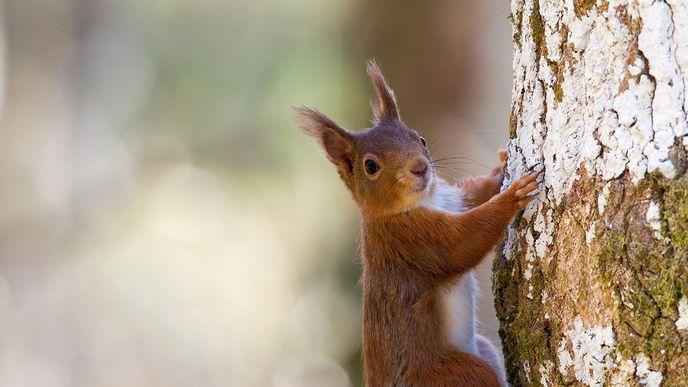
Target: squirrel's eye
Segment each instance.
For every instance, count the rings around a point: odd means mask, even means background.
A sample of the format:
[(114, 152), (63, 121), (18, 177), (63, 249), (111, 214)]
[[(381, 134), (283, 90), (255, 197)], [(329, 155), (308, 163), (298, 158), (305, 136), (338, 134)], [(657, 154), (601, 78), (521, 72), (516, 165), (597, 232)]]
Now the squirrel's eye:
[(364, 164), (365, 170), (367, 174), (372, 175), (376, 173), (380, 169), (378, 164), (373, 160), (371, 159), (367, 159)]
[(419, 136), (422, 143), (424, 147), (427, 146), (427, 143), (425, 139), (423, 138), (425, 137)]

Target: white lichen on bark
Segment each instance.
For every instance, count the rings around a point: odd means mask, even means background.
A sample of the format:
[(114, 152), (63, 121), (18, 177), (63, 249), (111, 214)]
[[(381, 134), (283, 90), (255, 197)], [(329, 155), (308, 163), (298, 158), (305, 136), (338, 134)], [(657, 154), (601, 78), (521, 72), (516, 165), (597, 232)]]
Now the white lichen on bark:
[[(657, 170), (672, 179), (676, 171), (669, 158), (669, 152), (676, 139), (684, 140), (688, 129), (684, 107), (686, 103), (684, 79), (688, 77), (679, 64), (679, 59), (685, 63), (685, 46), (678, 55), (676, 40), (688, 40), (688, 32), (675, 30), (670, 6), (662, 2), (642, 1), (638, 4), (623, 0), (611, 0), (603, 13), (594, 7), (587, 16), (576, 17), (573, 1), (540, 1), (538, 5), (543, 22), (548, 57), (538, 52), (530, 23), (521, 23), (521, 41), (514, 54), (514, 114), (518, 119), (519, 136), (510, 143), (511, 158), (508, 166), (512, 177), (543, 164), (545, 168), (546, 199), (558, 204), (579, 176), (580, 166), (585, 165), (588, 176), (598, 175), (609, 181), (628, 170), (636, 183), (648, 173)], [(552, 73), (549, 62), (560, 60), (561, 29), (565, 26), (568, 30), (567, 39), (573, 46), (570, 59), (563, 63), (562, 101), (555, 101), (554, 83), (558, 81)], [(639, 36), (634, 36), (618, 11), (626, 12), (625, 16), (642, 24)], [(522, 15), (532, 15), (534, 1), (513, 1), (516, 13), (522, 5)], [(629, 52), (638, 49), (642, 54), (629, 59)]]
[[(582, 318), (576, 317), (571, 330), (567, 331), (558, 348), (559, 370), (562, 374), (567, 374), (570, 368), (574, 370), (576, 379), (590, 386), (602, 386), (608, 370), (616, 366), (612, 356), (615, 343), (612, 326), (584, 328)], [(566, 348), (571, 345), (572, 351)]]
[(679, 317), (675, 323), (677, 328), (683, 330), (688, 330), (688, 297), (682, 297), (678, 304), (678, 309)]
[(661, 216), (659, 204), (655, 202), (651, 201), (648, 206), (646, 214), (646, 220), (653, 231), (655, 238), (662, 239), (661, 226)]
[(548, 376), (552, 371), (554, 367), (554, 363), (553, 362), (549, 360), (545, 360), (540, 366), (539, 370), (540, 374), (540, 382), (544, 387), (548, 387), (550, 385), (550, 381), (548, 380)]
[[(652, 368), (652, 359), (640, 351), (622, 356), (615, 335), (615, 325), (604, 322), (612, 318), (608, 309), (620, 305), (634, 313), (642, 314), (644, 296), (621, 291), (602, 300), (589, 299), (580, 304), (571, 299), (578, 292), (606, 292), (590, 256), (601, 252), (610, 223), (599, 219), (616, 215), (606, 212), (615, 193), (614, 182), (623, 181), (637, 187), (652, 175), (657, 178), (674, 179), (684, 172), (672, 155), (688, 152), (688, 91), (688, 2), (681, 0), (601, 0), (595, 1), (553, 0), (512, 0), (514, 40), (511, 138), (505, 186), (528, 171), (544, 169), (542, 190), (524, 212), (518, 225), (509, 229), (502, 255), (508, 261), (517, 260), (508, 269), (526, 297), (542, 305), (544, 317), (557, 301), (566, 313), (580, 311), (568, 321), (560, 319), (557, 356), (538, 363), (520, 361), (519, 365), (530, 364), (524, 378), (538, 380), (543, 385), (574, 381), (588, 385), (631, 384), (659, 385), (665, 376)], [(660, 202), (648, 196), (638, 203), (644, 213), (631, 221), (642, 223), (657, 245), (670, 245)], [(673, 308), (672, 322), (679, 329), (688, 329), (688, 298), (683, 297)], [(571, 191), (582, 185), (589, 188), (580, 194), (579, 208), (562, 216), (561, 205), (571, 199)], [(564, 277), (553, 278), (563, 287), (550, 292), (540, 284), (545, 271)], [(571, 228), (581, 228), (581, 243), (571, 245)], [(569, 256), (556, 256), (563, 250), (569, 251)], [(581, 277), (579, 284), (571, 280), (576, 275)], [(648, 319), (658, 319), (653, 311)]]
[(649, 360), (644, 353), (639, 353), (636, 357), (636, 375), (639, 379), (639, 383), (646, 386), (651, 387), (656, 387), (660, 386), (663, 379), (662, 373), (650, 370)]

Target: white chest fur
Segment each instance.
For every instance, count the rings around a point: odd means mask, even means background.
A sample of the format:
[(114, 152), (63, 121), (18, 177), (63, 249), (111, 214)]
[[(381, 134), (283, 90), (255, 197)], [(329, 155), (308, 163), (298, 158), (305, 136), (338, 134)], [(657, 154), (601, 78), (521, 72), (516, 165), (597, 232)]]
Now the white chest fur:
[(430, 208), (438, 211), (442, 211), (456, 213), (465, 211), (466, 207), (463, 201), (464, 192), (457, 187), (449, 185), (446, 181), (438, 178), (436, 181), (436, 188), (433, 196), (424, 199), (418, 204), (422, 207)]
[(442, 295), (442, 302), (445, 327), (448, 340), (459, 349), (464, 352), (478, 354), (476, 343), (475, 312), (475, 298), (478, 292), (477, 285), (474, 277), (474, 273), (470, 271), (458, 278)]
[[(441, 303), (443, 307), (444, 325), (446, 331), (447, 339), (461, 351), (477, 354), (475, 319), (475, 299), (478, 293), (478, 288), (475, 280), (473, 271), (469, 271), (454, 281), (441, 295)], [(438, 178), (435, 194), (431, 197), (424, 199), (419, 205), (435, 210), (456, 213), (466, 210), (463, 200), (464, 193), (455, 186), (451, 186), (442, 180)]]

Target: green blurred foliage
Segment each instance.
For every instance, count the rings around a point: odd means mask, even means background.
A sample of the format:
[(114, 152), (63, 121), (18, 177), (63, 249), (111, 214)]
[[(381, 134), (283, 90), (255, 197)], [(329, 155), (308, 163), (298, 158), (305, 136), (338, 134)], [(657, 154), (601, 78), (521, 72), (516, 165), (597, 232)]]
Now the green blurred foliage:
[[(479, 160), (502, 137), (455, 134), (474, 125), (456, 117), (476, 107), (463, 102), (476, 100), (454, 90), (465, 81), (445, 82), (452, 73), (473, 77), (463, 66), (473, 54), (453, 40), (459, 32), (446, 28), (476, 15), (455, 12), (449, 2), (432, 2), (414, 24), (415, 13), (387, 2), (202, 0), (69, 0), (7, 0), (2, 3), (0, 86), (3, 92), (0, 179), (4, 197), (0, 207), (0, 329), (0, 386), (93, 386), (342, 386), (361, 385), (359, 264), (357, 246), (357, 213), (348, 193), (316, 146), (290, 124), (292, 106), (303, 104), (317, 107), (348, 128), (359, 129), (367, 125), (369, 92), (363, 62), (369, 56), (378, 56), (403, 96), (401, 106), (408, 106), (410, 124), (421, 126), (447, 149), (471, 149)], [(407, 51), (396, 38), (401, 28), (417, 38)], [(491, 107), (489, 114), (499, 123), (507, 121)], [(426, 56), (436, 44), (438, 56)], [(419, 84), (427, 75), (433, 82)]]

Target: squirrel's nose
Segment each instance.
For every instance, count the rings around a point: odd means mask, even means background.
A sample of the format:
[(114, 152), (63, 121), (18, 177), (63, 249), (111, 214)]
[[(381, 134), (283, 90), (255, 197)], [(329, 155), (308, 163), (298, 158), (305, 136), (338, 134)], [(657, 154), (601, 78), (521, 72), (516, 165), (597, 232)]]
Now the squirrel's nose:
[(422, 177), (426, 175), (428, 171), (429, 165), (426, 159), (417, 158), (419, 159), (416, 159), (411, 163), (409, 168), (411, 172), (412, 173), (418, 177)]

